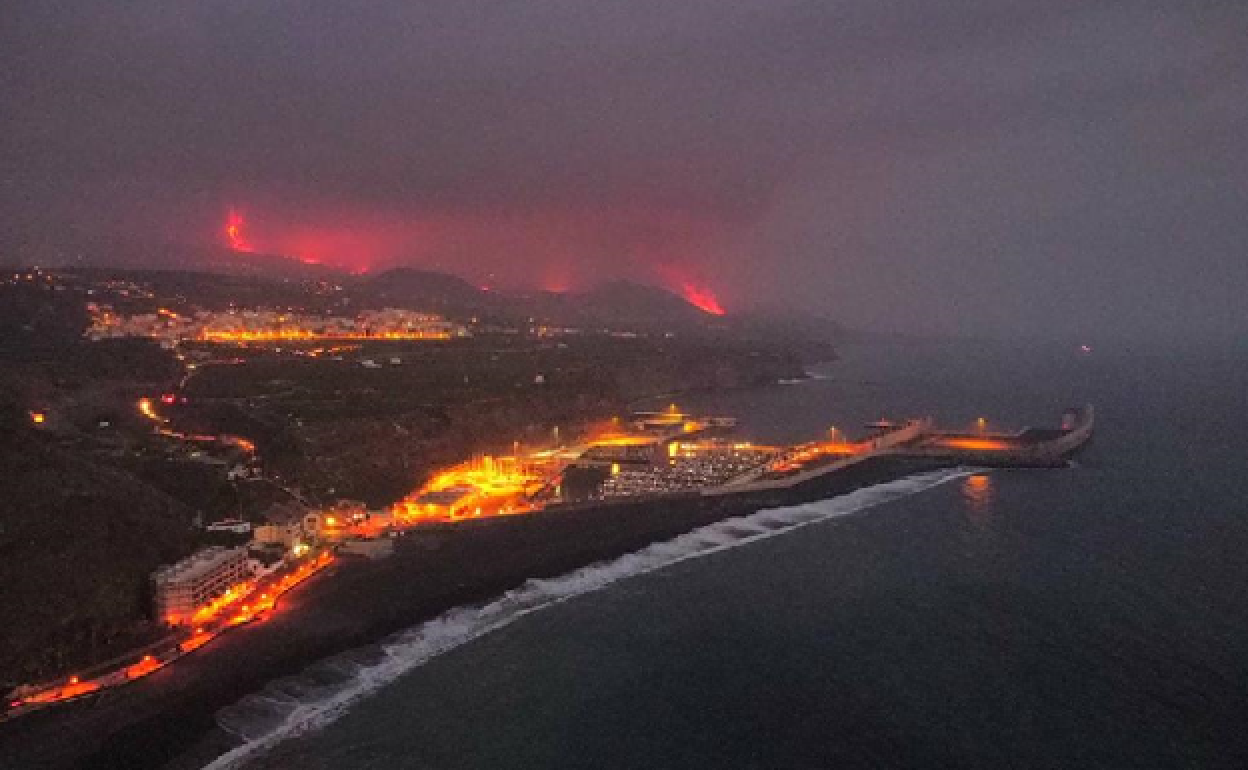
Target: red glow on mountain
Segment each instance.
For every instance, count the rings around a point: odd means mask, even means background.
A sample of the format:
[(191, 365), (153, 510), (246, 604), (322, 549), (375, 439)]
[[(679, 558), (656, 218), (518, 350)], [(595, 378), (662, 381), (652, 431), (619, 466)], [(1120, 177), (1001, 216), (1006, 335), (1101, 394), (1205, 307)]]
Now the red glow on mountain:
[(571, 273), (563, 263), (546, 266), (538, 283), (540, 289), (547, 292), (561, 294), (570, 291), (572, 287)]
[(706, 313), (717, 316), (725, 316), (725, 311), (713, 291), (709, 287), (695, 285), (689, 282), (683, 282), (680, 286), (681, 293), (688, 302)]
[[(235, 252), (288, 257), (307, 263), (359, 273), (403, 266), (453, 272), (495, 289), (574, 291), (614, 278), (662, 285), (711, 316), (725, 314), (719, 291), (731, 288), (726, 277), (708, 272), (709, 255), (722, 251), (712, 224), (684, 213), (641, 206), (618, 209), (570, 208), (503, 210), (452, 207), (403, 210), (378, 209), (349, 203), (294, 203), (250, 200), (246, 206), (231, 205), (217, 240)], [(720, 285), (709, 288), (711, 274)]]
[(231, 207), (229, 210), (225, 227), (225, 233), (228, 245), (232, 250), (240, 252), (252, 252), (253, 249), (247, 240), (243, 232), (245, 221), (240, 212)]
[(654, 272), (660, 279), (662, 284), (672, 291), (681, 295), (686, 301), (708, 314), (722, 317), (726, 312), (717, 295), (702, 278), (702, 271), (693, 260), (675, 258), (667, 256), (654, 268)]

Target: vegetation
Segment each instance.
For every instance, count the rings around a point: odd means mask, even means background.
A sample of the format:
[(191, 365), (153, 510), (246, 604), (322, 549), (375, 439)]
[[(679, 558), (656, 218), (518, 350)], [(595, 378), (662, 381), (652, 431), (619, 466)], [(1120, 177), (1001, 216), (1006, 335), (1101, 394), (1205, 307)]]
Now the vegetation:
[(9, 404), (3, 408), (5, 427), (0, 434), (0, 596), (7, 620), (0, 628), (0, 670), (7, 685), (19, 683), (109, 657), (153, 637), (159, 630), (146, 622), (148, 602), (147, 575), (159, 565), (178, 558), (191, 546), (191, 510), (124, 472), (53, 447), (21, 423), (23, 416)]
[[(506, 452), (513, 441), (546, 442), (557, 425), (568, 439), (580, 424), (624, 411), (633, 400), (691, 390), (746, 386), (802, 375), (802, 361), (793, 346), (754, 326), (726, 326), (665, 292), (631, 285), (608, 286), (588, 296), (501, 296), (443, 276), (410, 272), (345, 288), (335, 282), (276, 282), (236, 276), (78, 271), (54, 280), (41, 273), (0, 284), (0, 604), (12, 620), (0, 630), (0, 686), (63, 674), (147, 641), (162, 631), (149, 620), (148, 576), (159, 565), (176, 561), (205, 540), (193, 522), (237, 516), (259, 520), (261, 512), (295, 492), (312, 503), (347, 497), (380, 507), (401, 498), (436, 470), (480, 452)], [(320, 312), (334, 307), (427, 300), (430, 292), (444, 298), (437, 310), (491, 313), (472, 338), (438, 342), (366, 342), (344, 354), (312, 355), (294, 345), (268, 349), (186, 345), (179, 352), (199, 365), (191, 374), (171, 352), (146, 339), (85, 340), (88, 296), (144, 313), (163, 307), (227, 307), (232, 302), (279, 301)], [(177, 435), (240, 436), (255, 445), (263, 479), (230, 479), (227, 470), (252, 463), (250, 454), (217, 446), (209, 452)], [(159, 403), (167, 435), (137, 409), (138, 400), (172, 392), (175, 403)], [(538, 331), (527, 313), (587, 328)], [(824, 358), (831, 352), (815, 344), (801, 350)], [(606, 322), (625, 324), (611, 332), (593, 325)]]

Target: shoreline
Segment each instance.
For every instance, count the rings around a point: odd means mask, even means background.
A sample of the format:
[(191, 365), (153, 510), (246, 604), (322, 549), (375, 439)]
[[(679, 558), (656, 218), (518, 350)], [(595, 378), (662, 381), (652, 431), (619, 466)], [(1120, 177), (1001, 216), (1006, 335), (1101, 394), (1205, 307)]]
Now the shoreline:
[[(533, 515), (466, 522), (453, 528), (410, 533), (399, 539), (393, 556), (381, 562), (342, 562), (290, 594), (270, 617), (226, 636), (174, 666), (157, 671), (132, 687), (0, 725), (0, 743), (13, 767), (73, 767), (198, 768), (237, 743), (215, 724), (215, 713), (277, 679), (297, 674), (322, 659), (368, 645), (459, 606), (481, 603), (535, 578), (553, 578), (597, 562), (615, 558), (707, 524), (764, 509), (815, 501), (951, 463), (934, 460), (881, 456), (789, 488), (718, 497), (693, 496), (546, 511)], [(60, 738), (68, 731), (76, 736), (72, 744)]]

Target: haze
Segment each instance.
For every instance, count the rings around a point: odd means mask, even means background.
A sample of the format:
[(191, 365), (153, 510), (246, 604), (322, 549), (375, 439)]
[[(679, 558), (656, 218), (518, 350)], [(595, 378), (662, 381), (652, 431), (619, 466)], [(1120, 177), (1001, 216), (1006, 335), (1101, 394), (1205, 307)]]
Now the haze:
[(230, 209), (240, 217), (248, 247), (368, 271), (399, 264), (452, 270), (487, 285), (565, 289), (618, 277), (709, 286), (730, 311), (762, 306), (822, 314), (862, 328), (930, 333), (1168, 340), (1230, 338), (1248, 332), (1245, 192), (1248, 187), (1248, 7), (1238, 3), (1034, 0), (716, 1), (339, 2), (21, 1), (7, 3), (0, 29), (0, 240), (12, 262), (71, 235), (224, 245)]

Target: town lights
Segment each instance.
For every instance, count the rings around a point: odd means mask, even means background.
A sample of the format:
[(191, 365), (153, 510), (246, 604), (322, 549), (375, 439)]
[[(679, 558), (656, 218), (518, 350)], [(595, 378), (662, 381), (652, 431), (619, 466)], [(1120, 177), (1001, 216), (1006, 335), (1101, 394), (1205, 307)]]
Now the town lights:
[(45, 423), (46, 419), (46, 414), (40, 411), (31, 411), (29, 414), (31, 422), (36, 425), (41, 425)]

